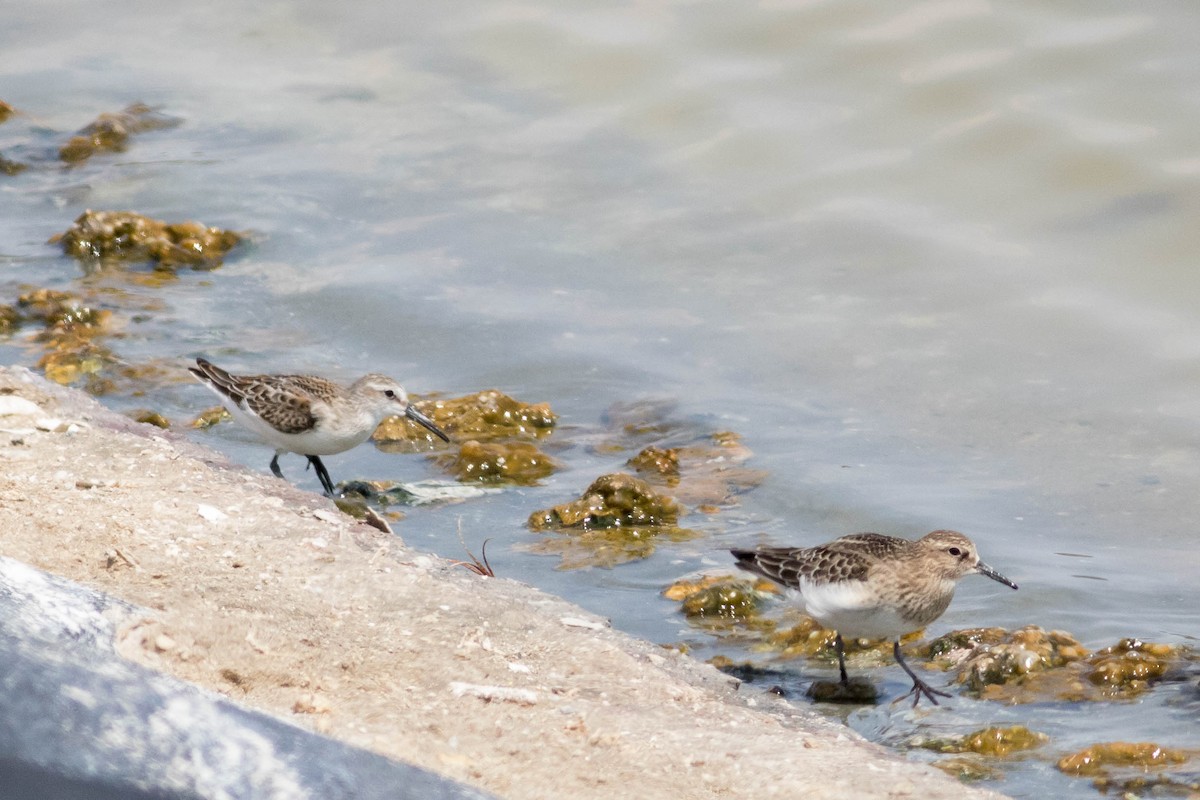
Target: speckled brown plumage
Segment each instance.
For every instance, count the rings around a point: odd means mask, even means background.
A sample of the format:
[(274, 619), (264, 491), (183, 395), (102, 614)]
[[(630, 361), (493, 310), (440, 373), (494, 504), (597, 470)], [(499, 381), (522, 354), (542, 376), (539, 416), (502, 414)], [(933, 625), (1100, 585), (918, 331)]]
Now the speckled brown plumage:
[(291, 375), (267, 375), (235, 376), (203, 359), (197, 359), (197, 367), (188, 368), (196, 376), (211, 383), (241, 407), (254, 413), (281, 433), (293, 434), (311, 430), (318, 424), (318, 419), (312, 412), (312, 397), (327, 403), (335, 397), (341, 388), (327, 380), (311, 376)]
[(956, 531), (938, 530), (916, 541), (872, 533), (851, 534), (821, 545), (805, 548), (774, 547), (730, 550), (741, 569), (766, 577), (798, 593), (807, 612), (825, 626), (835, 629), (842, 683), (847, 683), (843, 655), (842, 636), (895, 639), (894, 656), (913, 680), (914, 705), (924, 695), (936, 704), (934, 695), (941, 694), (920, 680), (906, 665), (899, 650), (899, 637), (925, 627), (941, 616), (950, 604), (958, 580), (968, 574), (982, 574), (1016, 589), (1016, 585), (979, 560), (971, 539)]
[(333, 494), (334, 486), (320, 456), (343, 452), (365, 441), (385, 417), (402, 415), (416, 422), (444, 441), (450, 441), (445, 433), (410, 403), (403, 388), (391, 378), (375, 373), (364, 376), (346, 388), (323, 378), (307, 375), (234, 375), (199, 357), (190, 372), (217, 395), (234, 419), (277, 448), (270, 465), (273, 474), (283, 477), (277, 461), (281, 453), (294, 452), (307, 456), (327, 494)]

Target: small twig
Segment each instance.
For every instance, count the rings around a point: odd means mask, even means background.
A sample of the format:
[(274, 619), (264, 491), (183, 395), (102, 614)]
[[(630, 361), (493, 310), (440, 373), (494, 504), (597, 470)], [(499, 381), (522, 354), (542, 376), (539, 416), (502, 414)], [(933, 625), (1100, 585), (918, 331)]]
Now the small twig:
[(451, 561), (452, 565), (464, 567), (480, 576), (495, 577), (495, 573), (491, 567), (486, 555), (486, 547), (492, 538), (485, 539), (482, 545), (481, 552), (482, 562), (467, 548), (463, 535), (460, 517), (458, 524), (458, 534), (462, 547), (469, 557), (471, 561)]

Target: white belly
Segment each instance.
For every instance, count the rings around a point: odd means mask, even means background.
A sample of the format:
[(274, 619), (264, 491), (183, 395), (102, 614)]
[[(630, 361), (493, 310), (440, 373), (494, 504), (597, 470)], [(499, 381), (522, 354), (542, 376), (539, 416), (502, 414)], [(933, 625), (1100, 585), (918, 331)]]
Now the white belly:
[(869, 590), (860, 582), (851, 582), (817, 585), (804, 582), (800, 593), (794, 593), (807, 614), (827, 628), (834, 629), (845, 638), (895, 639), (921, 627), (899, 615), (892, 605), (882, 602), (875, 592)]
[(282, 433), (253, 413), (241, 408), (231, 401), (223, 398), (223, 404), (240, 424), (279, 451), (318, 456), (337, 454), (355, 447), (368, 439), (375, 429), (377, 423), (371, 418), (346, 420), (349, 424), (334, 426), (326, 424), (329, 420), (324, 420), (313, 429), (298, 433)]

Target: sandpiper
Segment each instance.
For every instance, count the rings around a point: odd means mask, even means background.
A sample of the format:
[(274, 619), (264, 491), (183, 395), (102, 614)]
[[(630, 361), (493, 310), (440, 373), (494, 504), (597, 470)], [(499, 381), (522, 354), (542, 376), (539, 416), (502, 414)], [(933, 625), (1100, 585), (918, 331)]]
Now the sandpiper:
[(381, 374), (368, 374), (346, 387), (320, 377), (304, 375), (232, 375), (202, 358), (196, 358), (197, 367), (189, 367), (190, 373), (220, 397), (222, 403), (235, 419), (277, 449), (269, 467), (277, 477), (283, 478), (278, 462), (279, 456), (286, 451), (304, 455), (315, 470), (325, 492), (334, 495), (334, 484), (319, 456), (341, 453), (363, 443), (386, 417), (403, 414), (448, 443), (449, 437), (409, 402), (406, 392), (395, 380)]
[(819, 546), (803, 548), (732, 549), (738, 567), (772, 580), (797, 593), (806, 612), (824, 626), (836, 631), (835, 643), (842, 686), (849, 686), (845, 667), (843, 634), (853, 638), (892, 639), (894, 658), (913, 680), (913, 707), (923, 695), (937, 705), (936, 695), (951, 696), (929, 686), (911, 670), (902, 657), (899, 639), (906, 634), (925, 627), (941, 616), (951, 602), (958, 580), (969, 574), (981, 574), (1017, 590), (1017, 585), (978, 559), (976, 548), (969, 538), (957, 531), (937, 530), (916, 541), (872, 533), (851, 534)]

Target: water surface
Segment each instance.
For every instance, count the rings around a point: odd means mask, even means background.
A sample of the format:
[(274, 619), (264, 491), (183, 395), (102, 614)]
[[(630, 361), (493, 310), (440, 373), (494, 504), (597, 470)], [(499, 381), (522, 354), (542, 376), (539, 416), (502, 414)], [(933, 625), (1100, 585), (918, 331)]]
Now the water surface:
[[(1200, 90), (1200, 11), (1185, 4), (923, 2), (900, 8), (869, 3), (660, 4), (540, 3), (212, 3), (188, 15), (161, 4), (49, 1), (8, 9), (0, 40), (0, 97), (26, 114), (0, 127), (0, 153), (34, 161), (98, 114), (141, 100), (183, 120), (180, 128), (141, 135), (127, 152), (73, 169), (43, 166), (0, 180), (0, 262), (9, 303), (20, 285), (116, 287), (154, 300), (112, 345), (128, 361), (181, 365), (198, 354), (240, 371), (310, 370), (346, 380), (372, 369), (396, 375), (416, 394), (499, 388), (528, 402), (548, 401), (561, 418), (560, 471), (544, 484), (461, 505), (412, 510), (398, 531), (413, 545), (456, 558), (489, 536), (496, 571), (565, 595), (640, 636), (721, 652), (657, 593), (679, 575), (728, 564), (723, 548), (753, 544), (813, 544), (860, 529), (915, 537), (940, 526), (967, 531), (989, 563), (1021, 584), (1020, 592), (969, 578), (935, 632), (980, 624), (1065, 628), (1093, 648), (1126, 636), (1186, 644), (1200, 636), (1194, 523), (1200, 510), (1200, 339), (1198, 247)], [(565, 572), (521, 548), (537, 540), (522, 524), (532, 510), (567, 500), (628, 457), (587, 447), (613, 403), (664, 399), (682, 430), (739, 432), (769, 478), (735, 509), (693, 521), (706, 535), (618, 569)], [(44, 242), (87, 208), (119, 209), (252, 231), (255, 242), (214, 273), (186, 273), (149, 293), (116, 276), (89, 276)], [(1132, 704), (1005, 709), (964, 700), (918, 719), (891, 705), (848, 712), (849, 723), (874, 739), (902, 746), (914, 726), (964, 730), (1013, 719), (1052, 733), (1057, 753), (1100, 739), (1152, 739), (1171, 746), (1200, 746), (1179, 685)], [(438, 478), (432, 463), (364, 448), (326, 460), (335, 477)], [(1036, 759), (1007, 766), (997, 789), (1019, 796), (1095, 793)], [(154, 386), (147, 397), (106, 397), (115, 408), (152, 406), (180, 422), (210, 404), (204, 389), (181, 380)], [(231, 427), (195, 437), (264, 472), (271, 453)], [(3, 345), (8, 360), (32, 364), (38, 353), (21, 333)], [(316, 489), (300, 458), (283, 459), (288, 478)], [(874, 676), (891, 695), (906, 688), (894, 667)]]

